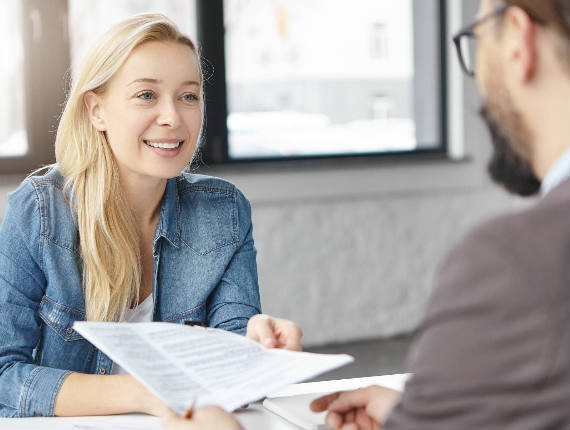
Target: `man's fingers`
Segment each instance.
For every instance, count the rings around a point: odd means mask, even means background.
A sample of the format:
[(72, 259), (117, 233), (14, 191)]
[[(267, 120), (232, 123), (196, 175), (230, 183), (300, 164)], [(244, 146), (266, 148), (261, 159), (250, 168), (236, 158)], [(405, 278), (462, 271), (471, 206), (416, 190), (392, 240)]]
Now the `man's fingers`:
[(345, 423), (351, 423), (355, 421), (356, 414), (354, 409), (352, 409), (344, 414), (344, 419)]
[(365, 388), (356, 390), (343, 392), (334, 401), (329, 404), (328, 409), (335, 412), (344, 413), (354, 408), (358, 408), (362, 407), (365, 408), (370, 399), (371, 394), (369, 388)]
[(342, 415), (335, 412), (330, 412), (326, 415), (325, 419), (325, 423), (327, 427), (334, 429), (341, 429), (344, 423), (344, 420)]
[(341, 393), (337, 392), (318, 398), (311, 402), (310, 407), (311, 411), (318, 413), (318, 412), (322, 412), (328, 409), (329, 404), (337, 399)]

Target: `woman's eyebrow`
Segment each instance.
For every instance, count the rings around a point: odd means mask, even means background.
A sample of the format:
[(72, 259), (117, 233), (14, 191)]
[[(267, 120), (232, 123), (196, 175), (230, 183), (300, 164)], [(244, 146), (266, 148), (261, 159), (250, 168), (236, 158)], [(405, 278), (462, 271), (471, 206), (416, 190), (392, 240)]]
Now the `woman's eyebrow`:
[[(150, 83), (162, 83), (162, 80), (151, 78), (138, 78), (129, 83), (128, 86), (129, 86), (135, 83), (141, 83), (139, 82)], [(189, 85), (200, 86), (199, 82), (190, 80), (181, 83), (181, 86)]]
[(191, 80), (182, 82), (181, 86), (189, 85), (196, 86), (200, 86), (200, 83), (196, 81), (189, 81)]
[(128, 84), (129, 86), (135, 83), (143, 82), (146, 83), (161, 83), (162, 81), (157, 79), (149, 78), (139, 78), (134, 80)]

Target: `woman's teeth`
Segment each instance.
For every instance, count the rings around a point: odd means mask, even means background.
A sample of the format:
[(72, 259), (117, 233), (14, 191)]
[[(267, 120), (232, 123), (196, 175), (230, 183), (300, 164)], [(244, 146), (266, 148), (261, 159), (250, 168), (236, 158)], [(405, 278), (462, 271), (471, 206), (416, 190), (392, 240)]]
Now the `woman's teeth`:
[(145, 144), (152, 147), (166, 149), (174, 149), (178, 147), (182, 142), (171, 143), (159, 142), (151, 142), (145, 141)]

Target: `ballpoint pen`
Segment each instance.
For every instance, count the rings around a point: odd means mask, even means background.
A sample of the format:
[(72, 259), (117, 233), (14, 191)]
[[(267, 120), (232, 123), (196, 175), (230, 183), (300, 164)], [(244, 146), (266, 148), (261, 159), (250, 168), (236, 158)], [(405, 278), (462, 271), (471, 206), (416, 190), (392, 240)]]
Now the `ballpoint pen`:
[(196, 401), (196, 397), (192, 397), (190, 404), (187, 409), (186, 409), (183, 417), (185, 418), (183, 419), (190, 419), (192, 415), (193, 411)]

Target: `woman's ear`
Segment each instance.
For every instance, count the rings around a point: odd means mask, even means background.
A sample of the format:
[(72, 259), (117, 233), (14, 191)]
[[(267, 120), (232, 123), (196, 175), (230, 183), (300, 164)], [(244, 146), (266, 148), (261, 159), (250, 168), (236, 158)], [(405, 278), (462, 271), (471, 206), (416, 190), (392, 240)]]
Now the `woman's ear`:
[(88, 92), (84, 94), (83, 99), (87, 109), (91, 123), (99, 131), (106, 131), (106, 127), (103, 115), (103, 112), (101, 102), (101, 98), (96, 94), (92, 91), (88, 91)]

